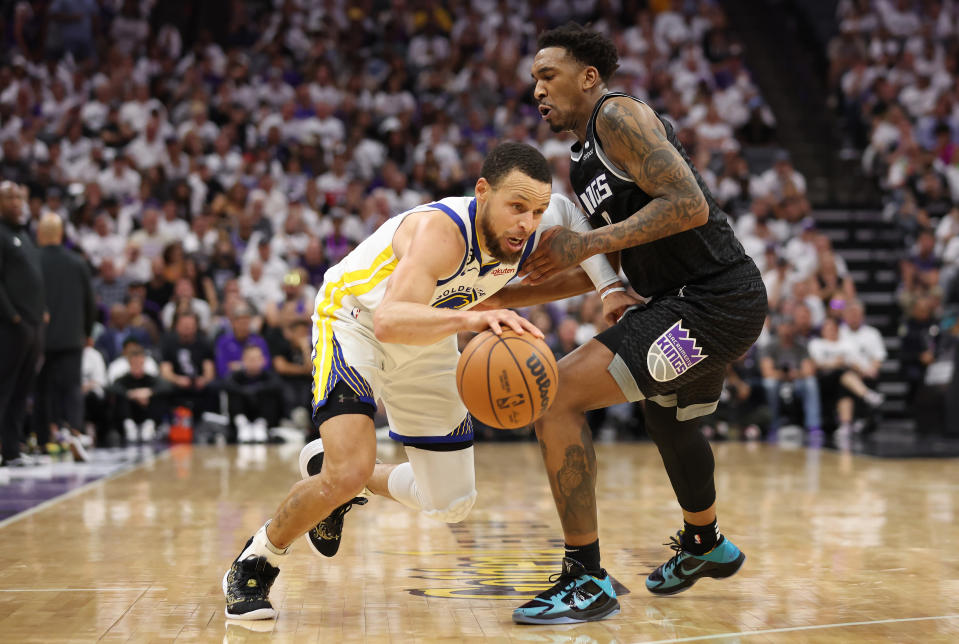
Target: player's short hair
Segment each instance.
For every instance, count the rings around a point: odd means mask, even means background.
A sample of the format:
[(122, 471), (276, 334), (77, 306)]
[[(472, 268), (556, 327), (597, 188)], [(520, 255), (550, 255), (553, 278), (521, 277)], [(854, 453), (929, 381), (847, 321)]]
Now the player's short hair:
[(618, 54), (615, 46), (612, 41), (600, 33), (588, 30), (578, 23), (571, 21), (557, 28), (543, 32), (538, 38), (538, 50), (550, 47), (559, 47), (565, 49), (569, 55), (584, 65), (596, 67), (603, 81), (607, 82), (618, 67)]
[(494, 147), (485, 158), (481, 171), (481, 175), (495, 189), (504, 178), (515, 169), (539, 182), (551, 184), (552, 174), (545, 158), (536, 148), (524, 143), (510, 141), (501, 143)]

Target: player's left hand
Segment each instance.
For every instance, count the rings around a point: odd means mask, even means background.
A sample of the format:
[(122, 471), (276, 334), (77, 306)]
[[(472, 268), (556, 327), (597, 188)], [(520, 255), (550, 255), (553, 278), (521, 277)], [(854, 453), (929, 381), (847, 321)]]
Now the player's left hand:
[(588, 256), (585, 241), (582, 234), (560, 226), (556, 226), (544, 231), (540, 236), (536, 250), (529, 257), (524, 263), (520, 273), (525, 276), (528, 283), (535, 285), (541, 283), (553, 275), (567, 268), (578, 264)]
[(623, 316), (629, 308), (643, 305), (645, 301), (635, 296), (628, 292), (615, 292), (607, 295), (603, 300), (603, 316), (607, 323), (611, 326), (616, 324)]

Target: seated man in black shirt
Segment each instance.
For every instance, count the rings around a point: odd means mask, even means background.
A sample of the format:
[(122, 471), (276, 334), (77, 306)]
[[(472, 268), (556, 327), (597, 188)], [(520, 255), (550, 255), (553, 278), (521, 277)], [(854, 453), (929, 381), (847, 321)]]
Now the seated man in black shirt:
[(268, 427), (277, 425), (283, 406), (283, 393), (282, 384), (278, 377), (271, 371), (266, 370), (266, 361), (261, 348), (256, 344), (250, 343), (245, 346), (242, 355), (242, 368), (231, 373), (224, 384), (229, 396), (229, 412), (237, 430), (237, 439), (239, 443), (256, 442), (266, 442), (268, 438)]
[(123, 431), (127, 444), (152, 440), (156, 433), (156, 427), (160, 420), (163, 410), (160, 399), (163, 393), (170, 390), (170, 384), (153, 375), (148, 374), (145, 369), (146, 357), (144, 350), (138, 345), (133, 345), (128, 349), (129, 372), (118, 378), (113, 384), (112, 391), (115, 397), (114, 413), (117, 424), (122, 424)]
[(205, 411), (213, 411), (216, 407), (216, 392), (213, 384), (215, 372), (213, 344), (199, 331), (198, 317), (194, 311), (187, 309), (177, 314), (174, 323), (174, 332), (163, 339), (161, 346), (160, 377), (173, 387), (169, 397), (171, 406), (184, 406), (190, 408), (195, 419)]

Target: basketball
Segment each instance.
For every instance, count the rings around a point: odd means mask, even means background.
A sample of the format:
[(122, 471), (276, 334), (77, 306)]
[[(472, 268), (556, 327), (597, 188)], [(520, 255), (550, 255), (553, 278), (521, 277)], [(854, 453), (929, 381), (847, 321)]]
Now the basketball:
[(500, 337), (488, 329), (474, 337), (464, 349), (458, 361), (456, 378), (459, 394), (470, 413), (479, 421), (489, 426), (502, 429), (515, 429), (529, 425), (545, 413), (554, 400), (558, 384), (558, 369), (551, 350), (544, 341), (528, 333), (520, 335), (510, 330), (504, 330)]

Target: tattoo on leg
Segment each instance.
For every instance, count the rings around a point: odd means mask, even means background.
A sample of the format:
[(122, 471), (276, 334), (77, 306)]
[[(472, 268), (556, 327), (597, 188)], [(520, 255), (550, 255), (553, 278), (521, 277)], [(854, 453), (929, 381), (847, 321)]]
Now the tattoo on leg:
[(596, 506), (595, 491), (596, 459), (589, 430), (586, 426), (581, 434), (582, 445), (570, 445), (566, 450), (563, 464), (556, 474), (557, 503), (561, 520), (566, 531), (576, 533), (589, 532), (595, 529)]

